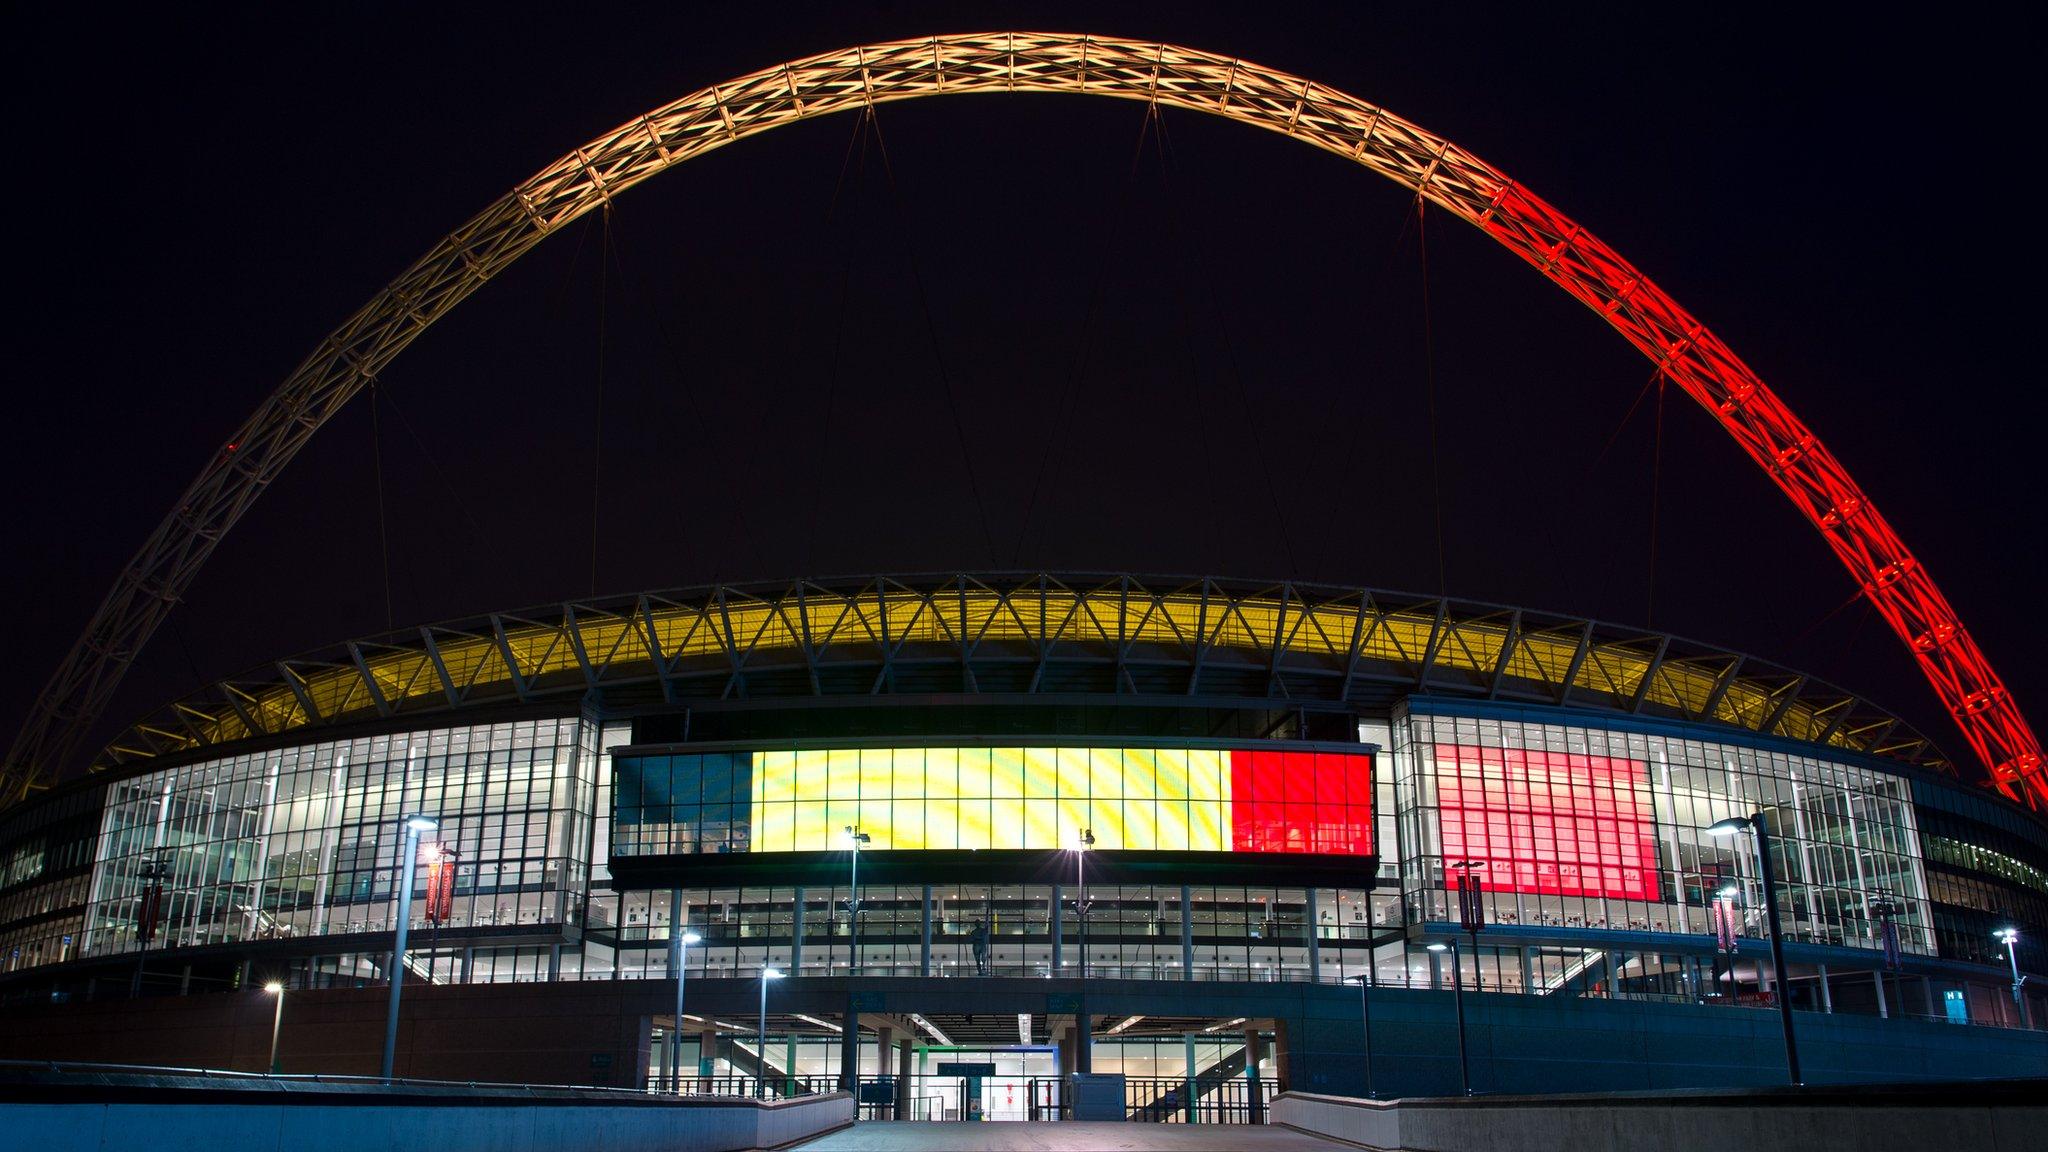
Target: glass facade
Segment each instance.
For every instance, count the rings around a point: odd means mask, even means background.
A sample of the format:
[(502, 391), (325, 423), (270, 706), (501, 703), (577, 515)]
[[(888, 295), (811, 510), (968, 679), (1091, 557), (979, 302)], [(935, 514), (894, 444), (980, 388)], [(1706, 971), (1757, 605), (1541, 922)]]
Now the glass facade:
[(211, 760), (122, 780), (109, 786), (85, 926), (82, 956), (136, 951), (147, 933), (156, 948), (389, 931), (407, 814), (432, 813), (440, 828), (423, 836), (432, 851), (457, 857), (450, 927), (558, 924), (579, 915), (586, 884), (594, 785), (593, 760), (578, 747), (579, 721), (551, 719), (381, 735)]
[[(1360, 742), (1384, 748), (1264, 739), (787, 742), (633, 746), (630, 725), (589, 716), (428, 728), (199, 761), (79, 787), (8, 813), (0, 825), (0, 946), (8, 973), (150, 951), (261, 943), (295, 985), (348, 986), (384, 977), (404, 816), (433, 814), (422, 853), (455, 857), (442, 932), (416, 932), (414, 961), (439, 981), (613, 980), (667, 977), (673, 900), (703, 941), (687, 953), (692, 973), (741, 977), (780, 964), (799, 976), (865, 974), (934, 977), (1077, 975), (1083, 962), (1074, 879), (1063, 865), (987, 882), (899, 873), (862, 889), (857, 953), (837, 866), (776, 862), (772, 854), (843, 852), (850, 824), (872, 836), (871, 851), (1073, 848), (1083, 828), (1101, 852), (1377, 854), (1379, 872), (1245, 870), (1261, 883), (1141, 883), (1090, 866), (1087, 973), (1135, 980), (1336, 981), (1367, 973), (1386, 986), (1449, 987), (1452, 962), (1424, 945), (1450, 935), (1459, 915), (1447, 864), (1472, 861), (1477, 869), (1483, 928), (1459, 959), (1458, 978), (1491, 991), (1694, 998), (1761, 984), (1761, 888), (1749, 837), (1716, 838), (1705, 830), (1726, 817), (1764, 813), (1771, 830), (1781, 916), (1790, 943), (1837, 950), (1825, 954), (1837, 973), (1882, 968), (1882, 940), (1872, 901), (1895, 899), (1907, 961), (1924, 961), (1921, 988), (1892, 990), (1885, 1010), (1933, 1014), (1940, 962), (2004, 966), (1992, 922), (2016, 918), (2028, 943), (2048, 934), (2048, 838), (2028, 818), (1947, 785), (1925, 785), (1861, 762), (1705, 737), (1710, 731), (1540, 716), (1518, 707), (1485, 714), (1399, 713), (1358, 727)], [(614, 891), (613, 859), (750, 853), (730, 887), (698, 881), (677, 891)], [(1741, 941), (1739, 963), (1717, 957), (1717, 903)], [(427, 928), (426, 870), (410, 920)], [(1997, 972), (1979, 973), (1989, 1005)]]
[(1761, 812), (1768, 819), (1782, 926), (1789, 941), (1881, 950), (1879, 922), (1870, 912), (1870, 901), (1886, 894), (1900, 902), (1899, 939), (1904, 952), (1934, 955), (1932, 919), (1909, 785), (1904, 778), (1813, 757), (1637, 731), (1494, 718), (1417, 715), (1396, 727), (1393, 755), (1403, 840), (1402, 885), (1411, 919), (1454, 923), (1459, 916), (1447, 863), (1478, 863), (1486, 923), (1572, 929), (1615, 929), (1708, 936), (1714, 932), (1711, 904), (1723, 890), (1736, 889), (1740, 935), (1764, 936), (1760, 883), (1750, 836), (1719, 837), (1706, 830), (1720, 820)]

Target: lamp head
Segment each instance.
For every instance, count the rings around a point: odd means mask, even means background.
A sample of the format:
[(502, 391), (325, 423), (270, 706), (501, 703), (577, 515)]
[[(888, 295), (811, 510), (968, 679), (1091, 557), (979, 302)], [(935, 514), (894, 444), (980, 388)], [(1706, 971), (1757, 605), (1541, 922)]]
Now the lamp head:
[(2009, 947), (2016, 944), (2020, 936), (2020, 931), (2016, 926), (2006, 925), (1995, 930), (1993, 934), (1996, 939)]
[(264, 992), (275, 995), (283, 993), (285, 989), (282, 982), (272, 981), (265, 984), (263, 988)]
[(1740, 888), (1735, 884), (1729, 883), (1724, 885), (1716, 892), (1717, 896), (1724, 898), (1732, 899), (1740, 895)]
[(783, 978), (784, 973), (778, 969), (771, 967), (762, 969), (761, 976), (762, 980), (774, 980)]
[(693, 931), (685, 930), (680, 938), (683, 945), (693, 945), (701, 942), (701, 936), (697, 933)]
[(1704, 830), (1710, 835), (1720, 837), (1727, 837), (1750, 829), (1750, 821), (1745, 817), (1731, 817), (1717, 822)]
[(406, 819), (405, 826), (415, 832), (421, 832), (432, 831), (438, 828), (438, 822), (435, 818), (424, 815), (412, 815)]
[(1428, 951), (1440, 953), (1448, 950), (1449, 946), (1445, 943), (1440, 941), (1430, 943), (1426, 946)]

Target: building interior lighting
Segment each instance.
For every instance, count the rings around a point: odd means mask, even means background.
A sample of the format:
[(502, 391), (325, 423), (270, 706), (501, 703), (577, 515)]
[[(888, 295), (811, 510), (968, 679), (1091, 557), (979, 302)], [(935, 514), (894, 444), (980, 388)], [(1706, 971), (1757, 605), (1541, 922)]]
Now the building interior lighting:
[(1110, 1028), (1106, 1034), (1111, 1035), (1119, 1034), (1144, 1019), (1144, 1015), (1131, 1015)]
[(914, 1023), (927, 1032), (935, 1041), (944, 1046), (953, 1046), (953, 1041), (941, 1030), (920, 1014), (912, 1013), (908, 1018)]

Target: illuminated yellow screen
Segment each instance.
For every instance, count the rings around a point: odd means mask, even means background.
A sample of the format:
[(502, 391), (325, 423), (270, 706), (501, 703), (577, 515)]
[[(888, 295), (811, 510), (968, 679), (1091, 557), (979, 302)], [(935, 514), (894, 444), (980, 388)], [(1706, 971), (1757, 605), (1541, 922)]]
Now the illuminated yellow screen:
[(719, 752), (622, 751), (614, 755), (614, 815), (611, 850), (615, 855), (838, 851), (847, 848), (846, 828), (865, 832), (870, 851), (1042, 849), (1075, 848), (1086, 829), (1098, 850), (1371, 854), (1372, 762), (1370, 754), (1289, 748), (1227, 749), (1097, 747), (902, 747)]

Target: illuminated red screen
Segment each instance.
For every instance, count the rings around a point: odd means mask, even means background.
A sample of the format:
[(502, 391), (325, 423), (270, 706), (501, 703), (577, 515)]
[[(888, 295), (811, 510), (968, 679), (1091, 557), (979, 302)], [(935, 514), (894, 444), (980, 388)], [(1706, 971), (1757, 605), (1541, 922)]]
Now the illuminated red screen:
[(1542, 894), (1657, 899), (1654, 817), (1646, 763), (1633, 759), (1539, 751), (1436, 744), (1434, 749), (1444, 859), (1484, 861), (1489, 867), (1478, 872), (1484, 889)]
[(1287, 750), (1232, 750), (1229, 754), (1230, 790), (1230, 825), (1233, 851), (1363, 855), (1372, 854), (1372, 756)]

